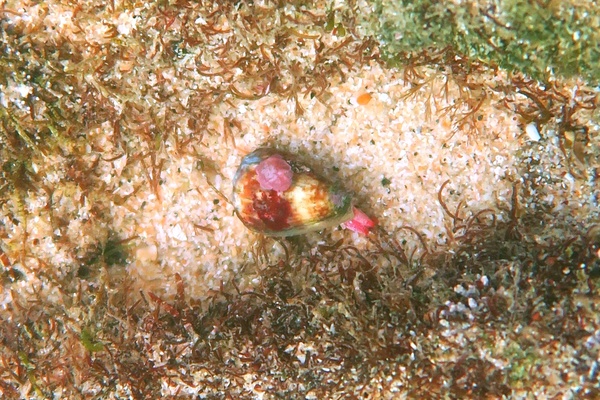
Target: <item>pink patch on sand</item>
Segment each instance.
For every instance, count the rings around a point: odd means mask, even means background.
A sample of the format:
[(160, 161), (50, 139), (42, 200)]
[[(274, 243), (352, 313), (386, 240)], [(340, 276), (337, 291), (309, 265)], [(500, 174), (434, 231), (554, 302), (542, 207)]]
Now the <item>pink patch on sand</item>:
[(293, 173), (289, 164), (279, 155), (273, 155), (262, 161), (257, 165), (256, 169), (257, 179), (262, 190), (275, 190), (279, 192), (285, 192), (292, 184)]
[(371, 228), (375, 227), (377, 223), (376, 220), (373, 220), (367, 216), (364, 212), (353, 206), (354, 215), (352, 219), (342, 224), (343, 227), (359, 233), (364, 235), (368, 235)]

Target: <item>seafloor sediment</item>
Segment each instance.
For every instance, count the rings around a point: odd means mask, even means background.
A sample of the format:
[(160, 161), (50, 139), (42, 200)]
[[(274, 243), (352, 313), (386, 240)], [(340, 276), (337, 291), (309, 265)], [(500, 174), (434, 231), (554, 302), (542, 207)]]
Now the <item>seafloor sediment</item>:
[[(584, 79), (556, 77), (542, 84), (521, 74), (465, 58), (448, 48), (423, 50), (393, 67), (380, 59), (379, 45), (356, 16), (370, 9), (366, 2), (348, 9), (333, 3), (287, 4), (255, 3), (87, 3), (21, 1), (2, 3), (1, 119), (0, 243), (2, 271), (0, 392), (7, 397), (121, 397), (196, 396), (200, 398), (483, 397), (592, 397), (598, 394), (598, 293), (600, 232), (598, 207), (599, 131), (596, 91)], [(235, 215), (230, 200), (232, 178), (243, 155), (264, 144), (292, 152), (333, 182), (340, 182), (380, 225), (367, 238), (337, 227), (290, 239), (268, 239), (248, 231)]]

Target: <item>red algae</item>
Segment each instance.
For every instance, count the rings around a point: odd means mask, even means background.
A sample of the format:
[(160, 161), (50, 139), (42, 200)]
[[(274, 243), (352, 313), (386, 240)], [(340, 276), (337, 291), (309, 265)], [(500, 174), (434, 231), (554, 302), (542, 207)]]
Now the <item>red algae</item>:
[(256, 170), (257, 179), (260, 184), (261, 189), (266, 190), (275, 190), (281, 192), (283, 192), (290, 188), (292, 184), (293, 174), (291, 167), (281, 156), (276, 154), (264, 160), (257, 165)]

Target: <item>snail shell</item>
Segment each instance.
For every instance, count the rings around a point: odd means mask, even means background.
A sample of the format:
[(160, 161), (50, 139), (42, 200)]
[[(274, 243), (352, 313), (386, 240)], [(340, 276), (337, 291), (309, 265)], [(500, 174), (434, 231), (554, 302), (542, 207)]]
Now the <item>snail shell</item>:
[(336, 185), (332, 185), (313, 172), (310, 168), (295, 160), (292, 155), (270, 148), (259, 148), (243, 158), (233, 180), (233, 203), (236, 213), (240, 219), (249, 229), (270, 236), (293, 236), (338, 225), (353, 218), (353, 204), (351, 196)]

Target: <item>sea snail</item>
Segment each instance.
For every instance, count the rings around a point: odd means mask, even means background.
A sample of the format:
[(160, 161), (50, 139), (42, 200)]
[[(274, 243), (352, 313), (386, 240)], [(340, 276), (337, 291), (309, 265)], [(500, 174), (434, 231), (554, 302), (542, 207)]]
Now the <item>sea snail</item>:
[(313, 172), (310, 168), (295, 160), (292, 155), (270, 148), (259, 148), (243, 158), (233, 180), (233, 203), (237, 216), (249, 229), (270, 236), (292, 236), (339, 225), (356, 232), (366, 235), (377, 223), (353, 205), (352, 197), (338, 186), (330, 184)]

